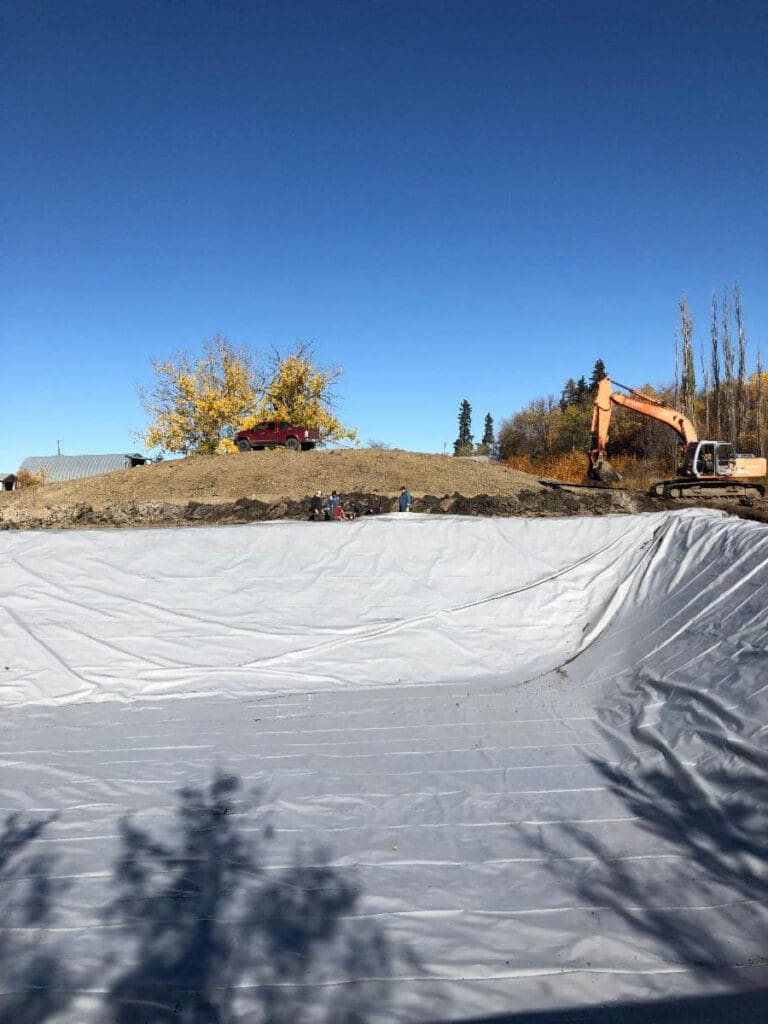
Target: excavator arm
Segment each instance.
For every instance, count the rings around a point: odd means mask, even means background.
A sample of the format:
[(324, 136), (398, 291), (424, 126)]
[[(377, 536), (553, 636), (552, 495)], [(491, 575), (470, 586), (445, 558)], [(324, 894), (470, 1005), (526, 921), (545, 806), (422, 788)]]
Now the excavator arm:
[(683, 452), (689, 443), (698, 441), (697, 433), (691, 421), (682, 413), (666, 405), (657, 399), (631, 388), (624, 388), (628, 393), (614, 391), (610, 378), (606, 377), (599, 382), (593, 401), (593, 407), (588, 474), (590, 478), (608, 482), (619, 479), (619, 475), (612, 467), (606, 456), (611, 418), (614, 405), (622, 406), (669, 426), (678, 434)]

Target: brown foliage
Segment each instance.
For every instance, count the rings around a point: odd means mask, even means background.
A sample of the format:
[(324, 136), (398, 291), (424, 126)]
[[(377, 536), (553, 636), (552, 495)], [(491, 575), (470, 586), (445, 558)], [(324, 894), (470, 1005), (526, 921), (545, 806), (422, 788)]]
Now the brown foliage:
[[(586, 476), (588, 461), (586, 453), (573, 451), (567, 453), (534, 458), (524, 455), (511, 457), (506, 463), (510, 468), (545, 479), (561, 481), (565, 483), (582, 484), (587, 482)], [(634, 489), (647, 490), (651, 483), (671, 476), (669, 470), (662, 461), (639, 459), (625, 455), (619, 455), (611, 458), (611, 464), (621, 477), (621, 482), (618, 486)]]
[(37, 473), (33, 473), (26, 469), (20, 469), (16, 475), (16, 487), (19, 489), (31, 488), (40, 486), (48, 482), (48, 474), (44, 468)]

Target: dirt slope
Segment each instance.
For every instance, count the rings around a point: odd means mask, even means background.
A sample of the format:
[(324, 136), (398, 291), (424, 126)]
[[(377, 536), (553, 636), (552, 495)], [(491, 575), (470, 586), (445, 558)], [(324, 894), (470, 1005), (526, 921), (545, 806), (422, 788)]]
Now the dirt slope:
[[(293, 453), (281, 450), (224, 456), (200, 456), (12, 492), (0, 492), (0, 529), (105, 526), (142, 526), (245, 522), (258, 520), (308, 517), (310, 496), (318, 489), (327, 494), (335, 488), (350, 504), (353, 499), (378, 512), (394, 510), (401, 485), (407, 487), (414, 498), (414, 511), (478, 515), (554, 516), (653, 511), (665, 505), (630, 490), (544, 486), (537, 478), (496, 463), (394, 450), (363, 449)], [(728, 510), (764, 520), (766, 510), (732, 508)]]
[(10, 493), (6, 499), (25, 508), (86, 501), (95, 508), (124, 501), (163, 501), (176, 503), (189, 501), (224, 502), (246, 497), (269, 502), (281, 499), (300, 500), (321, 488), (326, 494), (335, 488), (339, 493), (372, 492), (393, 496), (406, 485), (414, 496), (459, 493), (466, 496), (481, 494), (513, 494), (524, 488), (540, 488), (536, 478), (504, 467), (500, 464), (394, 450), (362, 449), (295, 453), (279, 450), (222, 456), (199, 456)]

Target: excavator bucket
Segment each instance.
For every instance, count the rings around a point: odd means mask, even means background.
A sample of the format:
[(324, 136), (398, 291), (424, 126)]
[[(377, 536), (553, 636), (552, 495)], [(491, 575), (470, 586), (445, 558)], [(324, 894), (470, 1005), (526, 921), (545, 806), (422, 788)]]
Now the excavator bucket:
[(621, 480), (621, 475), (615, 470), (607, 459), (603, 458), (590, 465), (588, 475), (590, 479), (606, 483), (612, 483)]

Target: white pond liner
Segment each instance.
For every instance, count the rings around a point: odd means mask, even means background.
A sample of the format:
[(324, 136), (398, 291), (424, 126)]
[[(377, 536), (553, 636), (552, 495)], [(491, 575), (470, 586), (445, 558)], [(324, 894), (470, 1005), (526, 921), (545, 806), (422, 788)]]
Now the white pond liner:
[(731, 1021), (728, 998), (762, 999), (768, 979), (768, 535), (766, 526), (702, 511), (539, 521), (403, 515), (340, 523), (270, 523), (206, 529), (0, 532), (0, 1023), (243, 1024), (464, 1021), (711, 998)]

